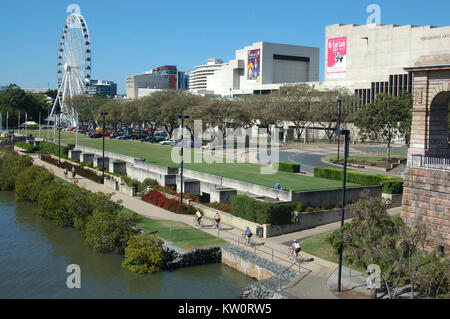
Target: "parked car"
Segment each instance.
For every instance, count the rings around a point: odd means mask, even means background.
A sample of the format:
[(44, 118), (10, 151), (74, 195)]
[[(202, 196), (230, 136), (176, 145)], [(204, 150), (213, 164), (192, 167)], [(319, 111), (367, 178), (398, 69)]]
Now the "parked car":
[(160, 145), (169, 145), (174, 146), (178, 144), (178, 141), (174, 139), (170, 139), (168, 140), (167, 140), (159, 142)]
[(158, 131), (153, 135), (156, 136), (161, 136), (166, 137), (169, 135), (164, 131), (158, 130), (160, 131)]
[(141, 142), (146, 142), (155, 143), (156, 141), (155, 137), (151, 136), (147, 136), (147, 137), (141, 139)]
[(102, 137), (102, 133), (100, 132), (93, 132), (88, 136), (91, 138), (100, 138)]

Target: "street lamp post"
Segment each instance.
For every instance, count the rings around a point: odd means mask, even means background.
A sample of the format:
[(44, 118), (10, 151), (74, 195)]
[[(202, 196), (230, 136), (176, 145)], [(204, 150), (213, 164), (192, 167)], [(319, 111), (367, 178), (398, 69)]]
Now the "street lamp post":
[(190, 116), (182, 115), (177, 117), (180, 119), (181, 119), (181, 127), (182, 125), (181, 132), (182, 137), (181, 142), (181, 170), (180, 175), (181, 181), (180, 179), (181, 184), (180, 189), (180, 202), (183, 203), (183, 170), (184, 144), (184, 119), (188, 119), (189, 117)]
[[(344, 147), (344, 160), (343, 181), (342, 202), (341, 207), (342, 205), (341, 220), (340, 239), (342, 242), (342, 229), (344, 225), (345, 203), (346, 180), (347, 157), (348, 157), (349, 150), (350, 130), (342, 130), (340, 129), (336, 131), (337, 136), (344, 135), (345, 146)], [(341, 283), (342, 261), (342, 245), (339, 249), (339, 260), (338, 279), (338, 283), (337, 292), (340, 293), (341, 291)]]
[[(337, 128), (338, 130), (341, 129), (341, 111), (342, 101), (340, 100), (338, 100), (338, 126)], [(338, 147), (337, 160), (339, 163), (340, 155), (340, 135), (338, 135)]]
[(60, 162), (61, 146), (61, 141), (60, 137), (61, 129), (60, 124), (61, 126), (61, 111), (59, 112), (58, 123), (58, 166), (60, 166)]
[(102, 148), (103, 152), (102, 162), (102, 177), (104, 178), (105, 160), (105, 146), (104, 142), (105, 128), (105, 116), (109, 113), (105, 112), (101, 112), (101, 114), (103, 117), (103, 125), (102, 132), (103, 130), (102, 137)]

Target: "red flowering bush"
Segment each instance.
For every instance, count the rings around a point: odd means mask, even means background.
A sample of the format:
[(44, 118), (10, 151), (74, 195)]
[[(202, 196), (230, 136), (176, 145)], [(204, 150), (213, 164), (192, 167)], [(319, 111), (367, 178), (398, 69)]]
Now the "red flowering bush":
[[(174, 189), (174, 187), (166, 186), (158, 186), (157, 188), (160, 192), (168, 194), (179, 197), (181, 193), (177, 193)], [(188, 199), (193, 200), (197, 203), (201, 201), (200, 200), (198, 196), (195, 196), (190, 193), (184, 193), (183, 196), (184, 199)]]
[(228, 204), (224, 203), (214, 202), (213, 203), (209, 203), (208, 206), (215, 209), (220, 210), (224, 212), (231, 213), (232, 211), (232, 206)]
[(182, 214), (193, 215), (196, 210), (194, 207), (182, 203), (176, 199), (171, 199), (167, 198), (164, 194), (156, 190), (152, 190), (141, 194), (141, 199), (146, 202), (178, 214)]

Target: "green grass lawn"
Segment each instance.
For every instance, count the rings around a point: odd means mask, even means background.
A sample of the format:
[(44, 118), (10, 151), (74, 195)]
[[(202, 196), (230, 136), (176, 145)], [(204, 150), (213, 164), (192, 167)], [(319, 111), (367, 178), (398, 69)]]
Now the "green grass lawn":
[[(158, 236), (173, 243), (177, 246), (187, 251), (199, 248), (215, 247), (225, 245), (227, 242), (191, 226), (179, 222), (163, 220), (153, 220), (137, 214), (138, 218), (137, 226), (150, 233), (156, 232)], [(122, 210), (129, 215), (135, 213), (125, 208)]]
[[(347, 160), (349, 162), (364, 162), (373, 163), (382, 162), (380, 163), (386, 162), (386, 156), (349, 156)], [(390, 160), (391, 162), (395, 162), (406, 157), (407, 153), (403, 152), (404, 153), (391, 153), (391, 157)], [(325, 160), (331, 162), (336, 162), (337, 160), (337, 156), (330, 156), (325, 159)], [(344, 162), (343, 161), (343, 159), (341, 155), (340, 157), (340, 163)]]
[[(184, 167), (190, 169), (220, 176), (270, 187), (273, 187), (278, 181), (284, 189), (297, 191), (330, 189), (341, 188), (341, 182), (296, 174), (281, 172), (271, 175), (261, 175), (260, 170), (261, 166), (256, 164), (244, 163), (217, 163), (209, 164), (204, 162), (200, 164), (188, 163), (185, 161)], [(158, 144), (144, 143), (139, 141), (121, 140), (105, 138), (105, 150), (111, 152), (131, 156), (138, 158), (145, 158), (146, 162), (164, 166), (178, 167), (180, 165), (173, 162), (171, 158), (172, 150), (172, 146), (162, 146)], [(78, 144), (85, 146), (100, 149), (102, 148), (102, 139), (92, 139), (83, 134), (78, 134)], [(75, 133), (69, 132), (61, 132), (61, 142), (68, 144), (75, 144)], [(47, 137), (47, 130), (41, 130), (41, 137)], [(38, 137), (38, 130), (33, 131), (28, 132)], [(355, 184), (349, 184), (348, 187), (359, 186)], [(52, 131), (49, 138), (53, 137)], [(193, 163), (193, 154), (191, 154), (192, 161)]]

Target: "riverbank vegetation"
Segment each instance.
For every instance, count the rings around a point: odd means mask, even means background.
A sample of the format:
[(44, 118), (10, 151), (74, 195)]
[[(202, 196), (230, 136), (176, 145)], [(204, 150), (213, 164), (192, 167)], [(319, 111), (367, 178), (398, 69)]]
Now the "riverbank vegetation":
[[(163, 254), (162, 247), (153, 240), (143, 242), (155, 245), (151, 247), (142, 245), (141, 237), (134, 239), (138, 234), (136, 227), (136, 214), (125, 214), (119, 202), (113, 202), (110, 195), (102, 193), (92, 193), (73, 184), (69, 184), (57, 178), (46, 169), (41, 167), (32, 165), (32, 159), (25, 156), (20, 156), (13, 152), (2, 152), (0, 159), (0, 190), (14, 190), (17, 201), (37, 202), (37, 208), (33, 213), (48, 219), (60, 226), (71, 227), (78, 229), (86, 244), (96, 252), (125, 254), (125, 260), (123, 267), (132, 271), (145, 269), (150, 272), (160, 269), (159, 259), (157, 256)], [(134, 243), (141, 242), (141, 249), (147, 249), (146, 256), (150, 256), (148, 260), (126, 255), (126, 248), (130, 239)], [(142, 268), (138, 267), (137, 261), (142, 262)], [(128, 250), (134, 254), (135, 250)]]

